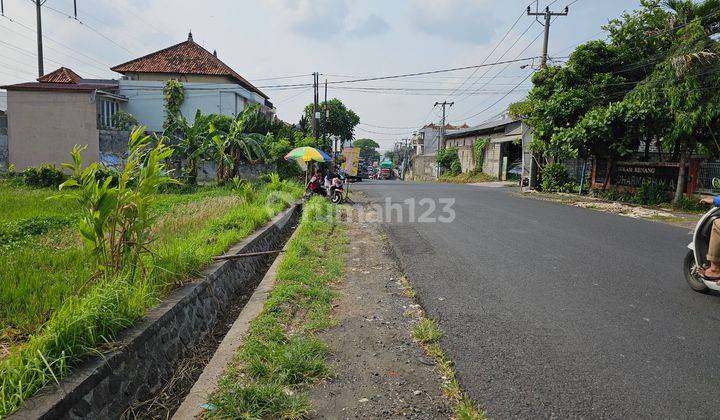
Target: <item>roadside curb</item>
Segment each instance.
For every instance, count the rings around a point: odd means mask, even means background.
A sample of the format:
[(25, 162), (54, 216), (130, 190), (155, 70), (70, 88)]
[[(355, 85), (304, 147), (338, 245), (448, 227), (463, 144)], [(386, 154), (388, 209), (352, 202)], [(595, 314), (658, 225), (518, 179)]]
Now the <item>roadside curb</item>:
[[(202, 405), (207, 402), (208, 396), (218, 389), (218, 384), (221, 377), (225, 372), (239, 347), (243, 344), (251, 323), (260, 315), (269, 296), (276, 284), (277, 271), (283, 258), (281, 253), (274, 261), (259, 284), (216, 350), (211, 359), (172, 418), (179, 420), (197, 418), (201, 416), (204, 410)], [(296, 228), (293, 233), (282, 248), (285, 252), (297, 233)]]

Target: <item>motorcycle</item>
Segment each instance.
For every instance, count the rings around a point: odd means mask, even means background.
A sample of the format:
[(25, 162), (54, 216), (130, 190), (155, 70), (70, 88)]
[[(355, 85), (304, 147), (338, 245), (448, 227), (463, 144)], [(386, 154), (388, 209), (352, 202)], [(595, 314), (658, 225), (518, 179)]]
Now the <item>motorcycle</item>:
[[(720, 207), (713, 207), (701, 217), (696, 226), (693, 235), (693, 241), (686, 246), (690, 249), (684, 258), (683, 269), (686, 280), (690, 287), (694, 290), (701, 293), (707, 293), (711, 290), (720, 291), (720, 286), (714, 281), (705, 280), (697, 273), (698, 267), (708, 266), (708, 262), (706, 257), (709, 246), (709, 241), (714, 221), (720, 217)], [(715, 179), (712, 183), (715, 184)]]
[(344, 203), (346, 198), (344, 184), (345, 186), (346, 178), (341, 174), (339, 174), (338, 177), (333, 178), (332, 183), (330, 189), (330, 201), (334, 204), (340, 204)]

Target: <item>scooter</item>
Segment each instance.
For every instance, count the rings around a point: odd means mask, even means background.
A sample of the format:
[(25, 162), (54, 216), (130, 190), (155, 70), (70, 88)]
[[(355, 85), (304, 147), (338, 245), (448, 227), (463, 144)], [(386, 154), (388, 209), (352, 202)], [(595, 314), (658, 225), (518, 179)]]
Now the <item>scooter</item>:
[(720, 217), (720, 207), (712, 207), (708, 212), (704, 214), (698, 222), (693, 233), (693, 241), (686, 246), (690, 249), (684, 259), (683, 268), (686, 280), (690, 287), (694, 290), (701, 293), (707, 293), (711, 290), (720, 291), (720, 286), (714, 281), (709, 281), (702, 278), (697, 272), (698, 267), (708, 266), (708, 262), (706, 257), (709, 246), (709, 241), (714, 221)]

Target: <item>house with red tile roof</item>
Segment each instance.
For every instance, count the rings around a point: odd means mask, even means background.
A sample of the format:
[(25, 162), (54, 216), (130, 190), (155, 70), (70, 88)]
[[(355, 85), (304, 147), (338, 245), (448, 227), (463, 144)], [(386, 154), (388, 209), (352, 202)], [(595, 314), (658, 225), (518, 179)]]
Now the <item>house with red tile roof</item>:
[(190, 121), (198, 109), (204, 114), (221, 114), (233, 116), (238, 114), (249, 105), (258, 104), (267, 116), (274, 117), (275, 110), (267, 95), (218, 58), (217, 52), (210, 52), (194, 41), (191, 32), (187, 40), (163, 49), (112, 67), (112, 70), (123, 75), (119, 83), (119, 93), (129, 99), (125, 110), (134, 115), (142, 124), (147, 125), (149, 130), (161, 131), (165, 119), (163, 89), (167, 80), (174, 79), (183, 83), (185, 96), (181, 111)]
[[(69, 160), (69, 152), (75, 144), (87, 145), (84, 155), (87, 162), (99, 161), (112, 166), (120, 164), (125, 156), (128, 133), (113, 126), (113, 117), (120, 109), (130, 113), (150, 131), (162, 131), (165, 117), (163, 90), (167, 81), (173, 79), (183, 82), (184, 98), (181, 111), (191, 122), (198, 109), (204, 114), (222, 114), (235, 117), (247, 106), (259, 104), (263, 113), (271, 118), (275, 118), (275, 110), (267, 95), (218, 58), (216, 52), (210, 52), (195, 42), (190, 32), (187, 40), (180, 43), (115, 66), (111, 69), (123, 76), (120, 80), (85, 79), (69, 68), (62, 67), (33, 81), (1, 87), (7, 90), (7, 147), (0, 136), (0, 165), (13, 164), (19, 170), (44, 163), (59, 164)], [(0, 109), (0, 118), (5, 114)], [(4, 122), (0, 120), (0, 131)]]
[(45, 163), (58, 165), (69, 160), (69, 153), (75, 144), (85, 145), (84, 158), (89, 161), (101, 161), (102, 145), (101, 138), (106, 131), (112, 131), (112, 116), (127, 99), (118, 94), (118, 80), (84, 79), (69, 68), (62, 67), (39, 78), (34, 82), (27, 82), (1, 87), (7, 91), (7, 147), (0, 151), (0, 156), (7, 152), (7, 163), (13, 164), (17, 170)]

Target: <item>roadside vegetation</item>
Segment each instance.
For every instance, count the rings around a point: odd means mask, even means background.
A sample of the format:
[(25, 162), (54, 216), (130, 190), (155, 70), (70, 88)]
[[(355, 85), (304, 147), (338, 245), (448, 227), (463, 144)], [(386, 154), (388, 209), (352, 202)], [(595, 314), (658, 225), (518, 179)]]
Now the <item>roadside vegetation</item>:
[(102, 177), (105, 169), (96, 164), (84, 166), (77, 149), (72, 173), (64, 183), (61, 191), (49, 188), (31, 189), (15, 176), (0, 181), (0, 205), (7, 218), (0, 227), (3, 251), (0, 257), (0, 417), (11, 413), (43, 386), (58, 381), (81, 361), (110, 347), (116, 334), (131, 325), (177, 286), (195, 277), (217, 255), (267, 222), (302, 194), (302, 186), (270, 175), (266, 182), (254, 183), (239, 180), (224, 186), (174, 186), (177, 182), (166, 177), (163, 163), (171, 154), (162, 141), (144, 136), (137, 130), (131, 139), (130, 156), (124, 169), (112, 176)]
[[(436, 364), (436, 368), (442, 379), (442, 390), (446, 397), (451, 401), (454, 413), (454, 418), (460, 420), (481, 420), (486, 419), (485, 414), (477, 406), (462, 390), (457, 380), (453, 362), (446, 357), (440, 345), (443, 333), (436, 321), (428, 318), (418, 304), (417, 308), (409, 309), (405, 312), (406, 316), (416, 318), (417, 322), (412, 331), (413, 338), (423, 349), (427, 355), (433, 358)], [(416, 293), (406, 276), (400, 278), (401, 287), (404, 295), (411, 299), (415, 299)]]
[(446, 174), (441, 175), (438, 179), (439, 182), (454, 183), (460, 184), (477, 183), (497, 181), (497, 178), (491, 176), (486, 174), (481, 171), (476, 170), (465, 173), (461, 173), (456, 175)]
[(526, 100), (511, 105), (510, 114), (523, 120), (533, 128), (534, 138), (530, 145), (543, 171), (543, 190), (573, 192), (578, 186), (567, 183), (567, 174), (557, 165), (567, 159), (586, 159), (591, 156), (606, 162), (605, 179), (609, 180), (615, 162), (626, 160), (651, 161), (651, 152), (661, 161), (677, 163), (679, 168), (674, 188), (665, 199), (681, 204), (686, 180), (685, 166), (692, 155), (716, 160), (720, 155), (717, 139), (720, 131), (720, 97), (716, 94), (720, 76), (720, 44), (717, 38), (719, 0), (642, 0), (639, 8), (611, 21), (602, 28), (608, 33), (607, 40), (594, 40), (581, 44), (570, 55), (565, 65), (550, 66), (532, 74), (533, 87)]
[(335, 295), (331, 286), (342, 277), (347, 239), (345, 226), (332, 217), (335, 207), (324, 199), (316, 197), (306, 203), (302, 221), (289, 244), (277, 273), (277, 284), (259, 317), (253, 321), (244, 343), (238, 351), (233, 363), (221, 379), (219, 389), (210, 399), (212, 409), (204, 414), (206, 418), (305, 418), (313, 409), (304, 390), (307, 385), (329, 377), (332, 373), (326, 361), (328, 347), (316, 336), (317, 332), (332, 326), (335, 322), (331, 315)]

